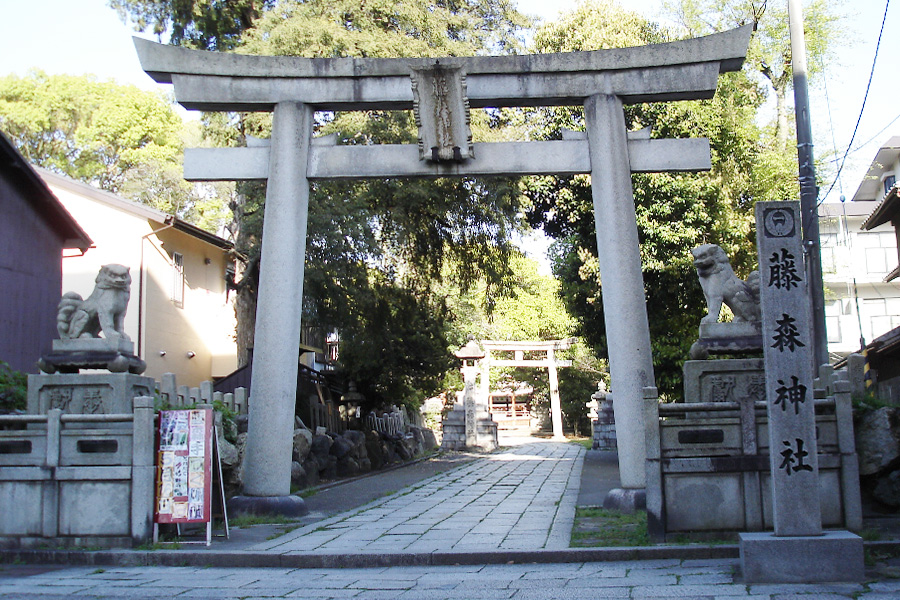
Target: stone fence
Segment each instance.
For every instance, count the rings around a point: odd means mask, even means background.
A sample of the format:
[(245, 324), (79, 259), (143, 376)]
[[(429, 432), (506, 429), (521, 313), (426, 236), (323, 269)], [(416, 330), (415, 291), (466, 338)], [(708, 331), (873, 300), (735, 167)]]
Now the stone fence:
[[(650, 538), (656, 542), (672, 541), (686, 536), (696, 539), (731, 539), (740, 531), (764, 531), (773, 527), (768, 427), (768, 417), (764, 397), (752, 392), (753, 379), (762, 377), (762, 359), (746, 359), (742, 361), (694, 361), (699, 363), (738, 362), (756, 366), (757, 370), (747, 369), (744, 382), (732, 373), (735, 383), (730, 396), (711, 399), (699, 394), (685, 402), (659, 404), (655, 388), (645, 388), (644, 414), (647, 449), (647, 509)], [(858, 463), (853, 436), (851, 386), (847, 372), (836, 372), (828, 365), (821, 367), (813, 392), (817, 438), (817, 455), (823, 526), (859, 531), (862, 526)], [(706, 379), (727, 376), (708, 371)]]
[(386, 413), (380, 417), (371, 412), (365, 419), (365, 425), (371, 429), (380, 433), (395, 435), (405, 432), (406, 428), (408, 424), (405, 412), (396, 412)]
[(202, 381), (199, 387), (178, 386), (175, 373), (164, 373), (158, 387), (162, 398), (172, 409), (199, 404), (209, 404), (220, 403), (235, 413), (241, 415), (247, 415), (249, 398), (247, 389), (243, 387), (236, 388), (233, 393), (225, 393), (214, 391), (213, 382), (209, 381)]
[(65, 546), (128, 546), (146, 541), (151, 535), (154, 491), (154, 398), (147, 396), (133, 399), (133, 414), (68, 414), (55, 407), (42, 414), (0, 416), (0, 496), (3, 500), (3, 508), (0, 512), (0, 547), (28, 547), (50, 543)]

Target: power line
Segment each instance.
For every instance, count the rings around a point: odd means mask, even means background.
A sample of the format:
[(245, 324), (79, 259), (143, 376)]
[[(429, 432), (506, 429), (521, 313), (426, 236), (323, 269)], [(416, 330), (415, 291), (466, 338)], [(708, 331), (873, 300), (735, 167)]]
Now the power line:
[(880, 48), (880, 46), (888, 12), (890, 0), (886, 0), (885, 9), (875, 51), (868, 81), (861, 109), (856, 122), (851, 139), (843, 156), (834, 180), (826, 193), (819, 200), (818, 205), (821, 205), (824, 200), (831, 192), (839, 178), (856, 136), (866, 105)]
[[(877, 138), (896, 122), (900, 119), (900, 114), (898, 114), (881, 129), (864, 142), (862, 142), (855, 147), (848, 151), (850, 155), (862, 149)], [(835, 158), (831, 159), (823, 159), (823, 162), (834, 163), (838, 162), (841, 158)], [(835, 147), (835, 155), (837, 155), (837, 151)], [(833, 127), (832, 129), (832, 134), (834, 134)]]
[[(834, 126), (831, 109), (830, 98), (828, 92), (827, 77), (824, 82), (825, 97), (826, 101), (826, 106), (828, 113), (829, 128), (831, 133), (832, 143), (833, 150), (836, 156), (838, 153), (836, 142)], [(839, 174), (836, 176), (834, 181), (839, 183), (839, 190), (843, 198), (843, 189)]]

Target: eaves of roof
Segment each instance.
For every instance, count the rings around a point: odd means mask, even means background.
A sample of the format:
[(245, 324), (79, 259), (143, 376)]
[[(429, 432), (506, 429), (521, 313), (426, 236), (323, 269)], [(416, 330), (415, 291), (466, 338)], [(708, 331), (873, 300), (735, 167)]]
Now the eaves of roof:
[(36, 210), (60, 236), (63, 240), (63, 247), (67, 249), (75, 248), (84, 253), (93, 245), (93, 241), (52, 192), (33, 167), (18, 151), (4, 135), (0, 132), (0, 170), (7, 174), (18, 188), (22, 190), (24, 199), (32, 204)]
[(874, 209), (867, 219), (862, 224), (861, 229), (866, 230), (870, 230), (882, 224), (890, 222), (895, 218), (900, 216), (900, 197), (898, 197), (898, 189), (895, 185)]
[(120, 197), (110, 192), (96, 188), (88, 184), (42, 169), (36, 169), (45, 182), (68, 190), (74, 193), (142, 218), (162, 224), (171, 224), (173, 228), (226, 251), (231, 251), (234, 247), (233, 243), (167, 213)]

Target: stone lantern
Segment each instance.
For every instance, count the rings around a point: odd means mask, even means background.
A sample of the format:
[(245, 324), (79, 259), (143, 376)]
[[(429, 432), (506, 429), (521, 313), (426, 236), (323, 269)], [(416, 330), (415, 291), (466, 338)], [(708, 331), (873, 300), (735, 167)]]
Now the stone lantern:
[(493, 420), (487, 408), (486, 398), (480, 398), (476, 392), (476, 380), (479, 370), (478, 362), (484, 358), (486, 353), (471, 334), (468, 342), (454, 354), (462, 361), (461, 371), (464, 381), (463, 401), (455, 404), (454, 408), (443, 421), (443, 430), (442, 449), (477, 449), (492, 451), (498, 447), (497, 434), (497, 425)]

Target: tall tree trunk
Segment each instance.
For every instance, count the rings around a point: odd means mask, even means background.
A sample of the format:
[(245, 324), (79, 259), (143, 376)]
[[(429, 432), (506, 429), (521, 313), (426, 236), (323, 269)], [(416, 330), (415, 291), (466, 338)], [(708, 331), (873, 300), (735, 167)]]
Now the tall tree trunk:
[(236, 332), (236, 341), (238, 356), (238, 366), (243, 368), (249, 361), (249, 350), (253, 348), (254, 339), (256, 308), (256, 296), (253, 290), (246, 288), (238, 290), (235, 303), (235, 311), (237, 323)]
[(775, 137), (779, 150), (785, 151), (787, 148), (790, 128), (789, 121), (789, 108), (787, 104), (787, 87), (783, 82), (778, 82), (774, 87), (776, 103), (776, 128)]

